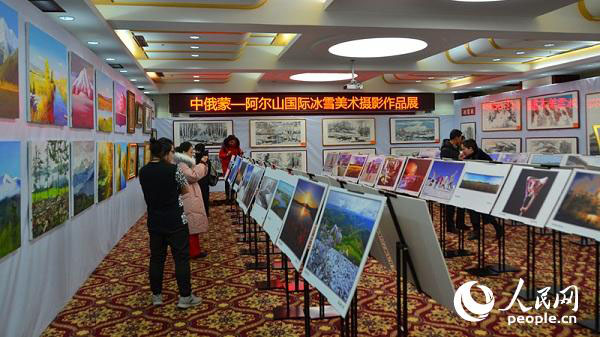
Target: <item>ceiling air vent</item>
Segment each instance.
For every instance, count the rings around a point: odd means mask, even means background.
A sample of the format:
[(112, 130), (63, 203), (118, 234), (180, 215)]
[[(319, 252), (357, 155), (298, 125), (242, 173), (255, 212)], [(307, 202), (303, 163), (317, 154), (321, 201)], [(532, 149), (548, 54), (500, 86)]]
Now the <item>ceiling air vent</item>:
[(144, 47), (148, 47), (148, 45), (145, 39), (142, 35), (134, 35), (134, 38), (139, 47), (143, 48)]
[(124, 67), (120, 64), (108, 64), (114, 69), (121, 69)]
[(163, 77), (165, 76), (163, 72), (156, 72), (156, 74), (157, 76), (162, 78)]
[(49, 13), (54, 12), (65, 12), (65, 11), (61, 6), (57, 4), (55, 0), (29, 0), (31, 3), (43, 12)]

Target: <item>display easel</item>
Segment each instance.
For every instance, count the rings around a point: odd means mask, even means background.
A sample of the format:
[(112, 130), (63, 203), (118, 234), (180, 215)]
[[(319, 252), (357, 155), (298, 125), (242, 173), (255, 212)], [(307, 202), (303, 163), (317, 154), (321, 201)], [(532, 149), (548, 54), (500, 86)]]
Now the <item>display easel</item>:
[(267, 239), (265, 246), (266, 264), (266, 281), (259, 281), (255, 282), (255, 285), (258, 290), (265, 290), (284, 289), (285, 286), (283, 284), (278, 278), (273, 279), (271, 278), (272, 270), (273, 269), (271, 261), (271, 256), (274, 252), (274, 246), (271, 241)]
[(477, 243), (477, 267), (466, 269), (469, 274), (479, 277), (496, 276), (499, 274), (497, 272), (493, 271), (491, 267), (485, 265), (485, 230), (483, 220), (483, 218), (480, 214), (480, 222), (481, 220), (480, 228), (478, 232)]
[(502, 237), (498, 238), (498, 263), (489, 266), (490, 270), (497, 273), (501, 273), (516, 272), (520, 271), (520, 269), (511, 265), (506, 264), (506, 248), (505, 250), (506, 232), (505, 223), (504, 219), (496, 219), (501, 220), (499, 223), (502, 228), (503, 233)]
[(594, 313), (594, 317), (590, 319), (586, 320), (578, 320), (577, 323), (582, 326), (591, 330), (597, 334), (600, 333), (600, 243), (597, 241), (595, 241), (595, 290), (594, 297), (595, 295)]
[[(563, 233), (552, 229), (552, 239), (553, 271), (553, 285), (551, 289), (551, 293), (556, 294), (563, 289), (563, 259), (562, 248), (563, 246), (562, 241), (562, 237)], [(558, 280), (557, 277), (557, 268), (558, 270)]]
[[(259, 241), (258, 237), (260, 232), (265, 233), (261, 230), (259, 231), (257, 222), (249, 217), (248, 217), (253, 225), (253, 230), (254, 236), (253, 234), (254, 249), (251, 248), (251, 242), (249, 242), (249, 252), (253, 252), (254, 262), (246, 264), (246, 268), (249, 270), (262, 270), (267, 269), (267, 263), (259, 262), (259, 250), (258, 245)], [(269, 250), (268, 243), (268, 239), (260, 242), (265, 242), (267, 253)]]
[(527, 225), (527, 236), (526, 247), (527, 245), (526, 263), (525, 288), (520, 291), (519, 296), (525, 300), (530, 301), (536, 298), (535, 292), (537, 291), (535, 279), (535, 269), (536, 255), (535, 251), (536, 243), (536, 233), (535, 228)]
[[(459, 228), (458, 241), (458, 249), (454, 250), (448, 250), (446, 245), (447, 241), (446, 239), (447, 235), (447, 228), (446, 205), (441, 203), (436, 203), (439, 205), (440, 215), (440, 234), (439, 238), (440, 246), (444, 255), (444, 257), (449, 259), (458, 257), (462, 257), (474, 255), (473, 253), (465, 249), (464, 230)], [(432, 220), (434, 216), (432, 211), (431, 212)], [(431, 206), (431, 210), (433, 210), (433, 206)]]

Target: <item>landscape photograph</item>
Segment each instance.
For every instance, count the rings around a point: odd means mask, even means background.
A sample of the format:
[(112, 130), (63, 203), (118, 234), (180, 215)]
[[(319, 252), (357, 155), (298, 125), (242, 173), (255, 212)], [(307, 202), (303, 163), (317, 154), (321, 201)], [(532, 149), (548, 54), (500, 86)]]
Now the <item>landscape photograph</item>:
[(135, 178), (137, 175), (137, 144), (129, 144), (128, 147), (128, 152), (127, 175), (127, 179), (129, 180)]
[(98, 179), (97, 183), (98, 191), (98, 203), (109, 198), (113, 195), (113, 182), (114, 172), (113, 174), (114, 166), (114, 152), (115, 146), (110, 142), (98, 142), (97, 149), (98, 171)]
[(504, 163), (514, 163), (512, 164), (521, 163), (527, 163), (529, 159), (529, 154), (527, 153), (505, 153), (498, 159)]
[(246, 191), (243, 197), (242, 203), (246, 206), (246, 208), (250, 207), (252, 201), (257, 191), (257, 189), (265, 170), (263, 167), (256, 166), (253, 171), (248, 184), (246, 188)]
[(337, 162), (339, 154), (338, 152), (329, 152), (331, 153), (327, 153), (324, 157), (324, 162), (323, 171), (326, 172), (331, 172), (335, 166)]
[(440, 138), (439, 135), (439, 118), (390, 118), (391, 130), (391, 144), (406, 143), (438, 143)]
[(554, 217), (554, 220), (577, 226), (589, 228), (595, 230), (600, 230), (600, 217), (597, 212), (600, 206), (600, 173), (576, 171), (567, 191), (563, 201), (559, 204), (558, 209)]
[(113, 82), (111, 78), (107, 76), (101, 71), (97, 71), (96, 76), (97, 104), (97, 127), (98, 131), (107, 132), (112, 132), (113, 128)]
[(94, 67), (76, 54), (70, 52), (71, 106), (72, 127), (79, 128), (94, 129), (94, 98), (95, 94), (94, 79)]
[(267, 210), (269, 204), (272, 199), (276, 189), (278, 181), (276, 179), (269, 177), (265, 175), (262, 180), (259, 190), (255, 198), (255, 205)]
[(272, 120), (250, 120), (250, 139), (251, 147), (302, 147), (306, 146), (306, 120), (302, 119), (276, 119)]
[(194, 145), (198, 143), (202, 143), (207, 147), (216, 148), (221, 146), (226, 137), (233, 134), (233, 121), (223, 120), (225, 121), (173, 121), (173, 129), (174, 143), (177, 146), (183, 142), (188, 141)]
[[(20, 169), (20, 160), (3, 160), (0, 164), (0, 248), (0, 259), (19, 248), (21, 244), (21, 195), (22, 183)], [(14, 141), (0, 141), (0, 152), (7, 158), (20, 158), (20, 142)]]
[(51, 140), (47, 141), (30, 141), (29, 162), (29, 170), (31, 194), (30, 198), (31, 232), (31, 239), (34, 239), (56, 227), (64, 223), (69, 217), (69, 203), (70, 178), (69, 174), (70, 158), (69, 142), (58, 140)]
[(532, 153), (557, 154), (574, 154), (578, 153), (578, 139), (575, 137), (570, 137), (566, 138), (527, 138), (526, 140), (527, 152)]
[(492, 194), (496, 194), (499, 190), (503, 181), (504, 177), (502, 176), (496, 176), (473, 173), (474, 172), (465, 172), (465, 173), (459, 187), (463, 189)]
[(541, 165), (556, 166), (560, 166), (563, 160), (563, 155), (559, 154), (530, 154), (529, 164)]
[(375, 184), (379, 173), (385, 159), (385, 156), (369, 156), (360, 177), (359, 181), (364, 184), (371, 185), (371, 186)]
[(121, 191), (126, 188), (127, 182), (127, 156), (128, 152), (127, 147), (127, 143), (115, 143), (115, 156), (116, 162), (115, 169), (116, 179), (116, 192)]
[(523, 168), (504, 207), (503, 212), (532, 219), (537, 218), (539, 212), (557, 176), (557, 171), (528, 169)]
[(289, 184), (284, 181), (279, 181), (276, 192), (275, 192), (271, 206), (271, 210), (282, 222), (288, 208), (294, 192), (294, 186)]
[(407, 162), (404, 170), (398, 184), (397, 190), (402, 191), (413, 194), (419, 192), (425, 180), (427, 173), (432, 162), (430, 159), (423, 159), (409, 158)]
[(95, 141), (73, 141), (71, 144), (72, 159), (71, 164), (73, 204), (74, 208), (74, 215), (77, 215), (93, 205), (95, 201)]
[(353, 155), (349, 163), (345, 173), (345, 177), (350, 179), (357, 180), (359, 177), (362, 171), (366, 161), (368, 157), (367, 155)]
[(465, 165), (464, 163), (438, 161), (434, 161), (428, 176), (422, 188), (421, 195), (422, 196), (443, 200), (450, 200), (457, 185)]
[(395, 188), (400, 175), (406, 158), (402, 157), (403, 158), (391, 157), (386, 157), (382, 168), (376, 183), (376, 187), (391, 190)]
[(246, 193), (248, 184), (249, 184), (252, 173), (256, 167), (257, 169), (258, 167), (251, 164), (249, 164), (246, 169), (242, 179), (240, 183), (240, 186), (237, 192), (237, 200), (241, 202), (243, 198)]
[(521, 152), (521, 138), (499, 138), (495, 139), (491, 138), (483, 138), (481, 142), (481, 146), (483, 150), (487, 153), (517, 153)]
[(239, 186), (241, 183), (244, 176), (244, 174), (248, 165), (248, 162), (246, 161), (242, 161), (240, 165), (239, 169), (236, 175), (234, 182), (235, 185), (239, 187)]
[(333, 172), (336, 174), (334, 175), (340, 176), (340, 177), (344, 175), (347, 168), (352, 157), (352, 155), (353, 154), (344, 152), (345, 153), (339, 153), (337, 161), (337, 172)]
[(366, 119), (350, 118), (346, 119), (322, 119), (323, 146), (346, 145), (374, 144), (376, 143), (375, 132), (375, 119), (370, 118)]
[(69, 96), (68, 85), (68, 56), (66, 47), (55, 39), (38, 28), (34, 24), (29, 24), (29, 50), (28, 54), (29, 78), (29, 121), (36, 123), (64, 126), (68, 125), (69, 118), (67, 109)]
[(0, 31), (4, 31), (0, 36), (0, 44), (2, 52), (2, 57), (0, 57), (0, 102), (2, 102), (2, 109), (0, 109), (0, 118), (8, 118), (13, 119), (19, 117), (19, 76), (18, 72), (19, 62), (18, 56), (19, 52), (18, 47), (18, 36), (19, 32), (18, 25), (18, 15), (16, 11), (0, 2)]
[(286, 168), (293, 169), (306, 172), (307, 167), (307, 152), (304, 150), (297, 151), (274, 151), (266, 152), (252, 151), (251, 158), (257, 160), (265, 162), (280, 168)]
[(344, 302), (348, 302), (353, 297), (351, 292), (354, 286), (359, 281), (361, 271), (360, 266), (368, 254), (367, 247), (371, 237), (375, 232), (375, 228), (382, 202), (344, 191), (331, 190), (326, 200), (319, 223), (317, 233), (304, 268), (308, 270)]
[(279, 238), (293, 253), (299, 260), (302, 256), (317, 216), (321, 202), (325, 194), (326, 188), (325, 186), (303, 179), (299, 179), (289, 209), (287, 217), (284, 224)]

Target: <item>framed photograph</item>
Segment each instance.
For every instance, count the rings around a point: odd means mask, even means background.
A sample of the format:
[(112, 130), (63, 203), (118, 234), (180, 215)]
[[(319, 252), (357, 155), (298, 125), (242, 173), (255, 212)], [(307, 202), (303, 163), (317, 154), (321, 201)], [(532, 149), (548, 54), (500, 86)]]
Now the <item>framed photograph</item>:
[(420, 195), (421, 199), (436, 201), (443, 204), (449, 204), (456, 189), (465, 166), (465, 162), (459, 162), (435, 160), (431, 167), (426, 180), (423, 185)]
[(393, 191), (396, 187), (401, 174), (407, 159), (406, 157), (394, 157), (390, 156), (385, 158), (383, 165), (380, 171), (379, 175), (376, 180), (375, 188), (388, 190)]
[(305, 172), (307, 171), (307, 150), (291, 150), (289, 151), (251, 151), (251, 158), (257, 160), (267, 162), (280, 168), (286, 168), (293, 169)]
[(359, 145), (372, 145), (376, 144), (375, 118), (345, 118), (343, 119), (322, 119), (322, 146)]
[(218, 155), (218, 152), (209, 152), (208, 156), (211, 163), (212, 168), (214, 168), (220, 180), (222, 180), (224, 176), (224, 173), (222, 167), (221, 162)]
[(428, 158), (424, 159), (408, 158), (406, 165), (396, 189), (397, 192), (407, 194), (413, 196), (417, 196), (419, 195), (433, 161), (434, 160)]
[(306, 147), (306, 119), (262, 119), (258, 120), (249, 120), (250, 130), (250, 146), (253, 148), (268, 147)]
[(127, 93), (127, 133), (135, 133), (136, 121), (136, 105), (135, 94), (132, 92), (128, 90)]
[(482, 131), (518, 131), (522, 130), (522, 119), (521, 114), (522, 110), (520, 97), (515, 99), (510, 99), (491, 102), (484, 102), (482, 105)]
[(275, 173), (277, 170), (267, 167), (266, 169), (255, 197), (254, 203), (252, 207), (250, 215), (255, 219), (258, 224), (262, 226), (264, 222), (270, 205), (275, 193), (278, 183)]
[(354, 155), (376, 155), (376, 149), (374, 148), (355, 148), (351, 149), (324, 149), (323, 152), (323, 162), (325, 165), (325, 160), (330, 153), (346, 153)]
[(219, 148), (226, 137), (233, 134), (233, 120), (211, 120), (193, 121), (189, 120), (187, 121), (173, 121), (173, 132), (174, 142), (177, 146), (183, 142), (188, 141), (194, 145), (202, 142), (207, 148)]
[(522, 142), (521, 138), (482, 138), (481, 143), (481, 147), (485, 153), (517, 153), (521, 152), (522, 146)]
[(143, 113), (143, 122), (142, 120), (143, 128), (143, 133), (148, 134), (150, 134), (152, 129), (152, 118), (153, 120), (151, 108), (148, 106), (144, 106)]
[(579, 116), (579, 91), (571, 91), (562, 93), (540, 96), (530, 97), (526, 99), (527, 122), (527, 130), (533, 130), (562, 129), (576, 129), (580, 127)]
[(527, 152), (531, 153), (554, 154), (578, 154), (578, 137), (552, 138), (548, 138), (540, 137), (538, 138), (526, 138), (526, 148)]
[(390, 144), (429, 143), (440, 143), (440, 133), (439, 118), (390, 118)]
[(469, 122), (467, 123), (461, 123), (460, 125), (460, 129), (465, 139), (471, 139), (476, 140), (476, 123), (474, 122)]
[(351, 159), (344, 175), (344, 178), (348, 181), (355, 183), (357, 183), (364, 168), (368, 157), (368, 155), (352, 155)]
[(297, 176), (291, 175), (281, 170), (275, 170), (273, 173), (272, 178), (278, 181), (272, 200), (268, 208), (263, 225), (263, 229), (269, 236), (272, 242), (277, 242), (289, 207), (299, 179)]
[(600, 155), (600, 139), (598, 131), (600, 128), (600, 92), (586, 95), (586, 120), (587, 150), (588, 155)]

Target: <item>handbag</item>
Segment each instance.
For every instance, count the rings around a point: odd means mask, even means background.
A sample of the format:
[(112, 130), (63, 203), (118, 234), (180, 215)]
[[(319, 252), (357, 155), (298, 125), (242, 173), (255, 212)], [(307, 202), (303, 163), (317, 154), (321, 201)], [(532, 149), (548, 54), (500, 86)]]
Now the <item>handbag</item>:
[(208, 181), (210, 186), (216, 186), (219, 180), (218, 174), (217, 173), (214, 167), (211, 164), (209, 175), (209, 181)]

